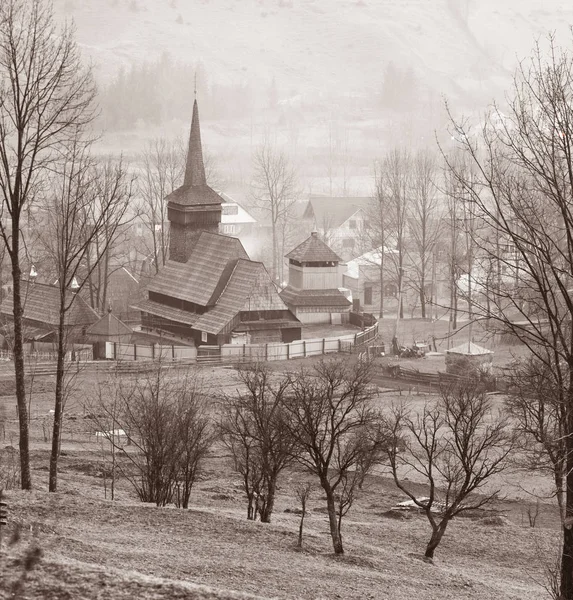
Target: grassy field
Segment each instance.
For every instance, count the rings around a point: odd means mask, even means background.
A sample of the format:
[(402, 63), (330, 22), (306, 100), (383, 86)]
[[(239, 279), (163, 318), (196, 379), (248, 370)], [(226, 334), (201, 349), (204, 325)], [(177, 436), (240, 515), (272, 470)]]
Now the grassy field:
[[(31, 426), (34, 492), (7, 491), (11, 522), (5, 530), (0, 598), (9, 597), (23, 570), (23, 558), (28, 547), (39, 546), (44, 557), (26, 578), (22, 598), (261, 598), (368, 599), (509, 599), (522, 600), (543, 598), (544, 568), (551, 564), (559, 533), (557, 510), (550, 500), (541, 501), (535, 529), (529, 526), (528, 513), (535, 510), (535, 498), (528, 493), (550, 487), (542, 476), (515, 472), (496, 482), (507, 495), (497, 507), (499, 516), (492, 518), (480, 513), (454, 520), (437, 552), (434, 566), (420, 560), (430, 533), (424, 516), (416, 514), (397, 515), (388, 510), (403, 497), (382, 469), (369, 478), (342, 527), (346, 554), (337, 558), (332, 552), (322, 493), (317, 490), (312, 494), (302, 550), (296, 547), (299, 520), (293, 485), (307, 474), (292, 469), (282, 477), (272, 524), (246, 521), (246, 506), (239, 480), (223, 447), (212, 450), (203, 477), (193, 490), (190, 509), (160, 508), (138, 502), (129, 483), (120, 477), (116, 486), (116, 500), (109, 500), (109, 481), (101, 476), (108, 467), (82, 404), (102, 375), (87, 374), (80, 380), (69, 404), (62, 451), (58, 493), (46, 493), (49, 444), (44, 437), (47, 415), (52, 399), (49, 378), (44, 378), (39, 392), (32, 401), (33, 415)], [(234, 369), (207, 367), (200, 372), (212, 391), (233, 391), (239, 383)], [(18, 445), (12, 397), (4, 396), (2, 400), (8, 416), (0, 465), (7, 466), (16, 458), (10, 447)], [(407, 399), (415, 407), (435, 398), (416, 394)], [(380, 406), (400, 398), (386, 391), (378, 399)], [(23, 538), (15, 545), (6, 545), (17, 529)], [(413, 484), (421, 496), (426, 491), (422, 484)], [(291, 361), (287, 367), (296, 368), (302, 361)]]

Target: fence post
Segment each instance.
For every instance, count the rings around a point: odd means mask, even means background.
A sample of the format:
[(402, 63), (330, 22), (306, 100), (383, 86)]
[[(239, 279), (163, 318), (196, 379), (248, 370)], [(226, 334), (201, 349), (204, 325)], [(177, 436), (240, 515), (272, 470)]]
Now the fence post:
[(323, 338), (322, 343), (322, 353), (324, 356), (325, 352), (325, 338)]
[(151, 350), (152, 358), (154, 361), (155, 357), (155, 343), (152, 343), (151, 346)]
[(306, 357), (306, 340), (303, 340), (303, 357), (307, 358)]
[(172, 359), (175, 359), (175, 354), (174, 345), (171, 346), (172, 350)]
[(341, 350), (341, 340), (342, 339), (338, 338), (338, 351), (340, 354)]
[(243, 358), (245, 358), (246, 354), (246, 344), (243, 344)]
[(113, 342), (113, 352), (114, 360), (117, 360), (117, 342)]
[(287, 360), (291, 359), (290, 358), (290, 343), (287, 343), (286, 346), (286, 350)]
[(265, 346), (265, 361), (268, 361), (268, 343), (266, 343)]
[(137, 361), (137, 346), (134, 342), (134, 360)]

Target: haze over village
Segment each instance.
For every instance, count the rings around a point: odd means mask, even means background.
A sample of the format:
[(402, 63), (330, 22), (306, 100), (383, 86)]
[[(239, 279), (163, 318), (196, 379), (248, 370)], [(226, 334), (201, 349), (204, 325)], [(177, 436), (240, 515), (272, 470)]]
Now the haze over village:
[(3, 0), (0, 4), (0, 598), (211, 598), (573, 600), (573, 7), (566, 2), (447, 0)]

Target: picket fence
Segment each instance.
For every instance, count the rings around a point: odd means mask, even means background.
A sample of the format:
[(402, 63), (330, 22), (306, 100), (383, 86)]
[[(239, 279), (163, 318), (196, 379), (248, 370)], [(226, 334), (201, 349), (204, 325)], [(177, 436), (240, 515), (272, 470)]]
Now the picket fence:
[(151, 361), (155, 360), (174, 361), (195, 361), (200, 363), (219, 362), (223, 363), (265, 361), (287, 360), (341, 352), (351, 352), (353, 348), (362, 347), (375, 339), (378, 334), (378, 322), (360, 332), (333, 338), (327, 338), (299, 340), (288, 343), (244, 344), (227, 344), (219, 346), (212, 346), (204, 345), (197, 348), (193, 347), (170, 345), (160, 345), (128, 344), (112, 342), (106, 342), (106, 358), (118, 361)]

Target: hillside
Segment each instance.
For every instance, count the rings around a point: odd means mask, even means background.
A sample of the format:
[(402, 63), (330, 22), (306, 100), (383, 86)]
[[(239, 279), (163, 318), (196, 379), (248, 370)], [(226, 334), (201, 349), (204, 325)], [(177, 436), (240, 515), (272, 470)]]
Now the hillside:
[[(242, 598), (241, 593), (267, 598), (418, 600), (459, 600), (467, 597), (476, 600), (540, 600), (543, 596), (543, 566), (550, 566), (557, 531), (545, 528), (551, 519), (544, 518), (535, 530), (525, 525), (519, 505), (506, 504), (509, 518), (460, 518), (453, 521), (432, 565), (423, 562), (420, 554), (430, 533), (423, 515), (393, 515), (386, 511), (402, 497), (388, 481), (373, 477), (342, 525), (347, 554), (339, 558), (332, 553), (321, 495), (317, 490), (311, 498), (311, 512), (306, 521), (303, 551), (296, 546), (299, 517), (291, 512), (297, 505), (291, 490), (291, 473), (283, 479), (272, 524), (246, 521), (244, 500), (235, 480), (225, 476), (221, 463), (209, 464), (208, 479), (197, 485), (190, 509), (160, 508), (135, 502), (125, 482), (121, 481), (116, 503), (104, 499), (95, 456), (75, 450), (62, 457), (60, 493), (9, 491), (10, 525), (6, 530), (8, 540), (16, 522), (22, 526), (22, 541), (8, 549), (8, 557), (1, 558), (0, 598), (6, 597), (23, 568), (16, 560), (30, 544), (42, 547), (44, 555), (38, 566), (29, 574), (23, 598), (94, 599), (136, 598), (149, 599), (186, 598), (190, 600)], [(34, 473), (36, 484), (45, 489), (45, 479), (37, 468)], [(35, 459), (47, 460), (47, 455), (36, 450)], [(541, 515), (550, 516), (544, 504)]]
[(74, 19), (83, 54), (93, 62), (100, 87), (104, 134), (99, 151), (136, 158), (148, 140), (159, 137), (186, 139), (196, 74), (204, 145), (216, 157), (222, 180), (248, 183), (252, 150), (271, 136), (297, 161), (305, 190), (315, 193), (370, 194), (373, 161), (396, 145), (435, 148), (435, 137), (446, 143), (450, 138), (444, 103), (446, 97), (455, 116), (479, 114), (493, 98), (503, 101), (518, 59), (529, 56), (535, 40), (555, 30), (559, 44), (569, 44), (568, 26), (573, 22), (573, 4), (554, 0), (544, 1), (542, 9), (538, 0), (242, 0), (54, 0), (58, 17)]
[(536, 36), (555, 30), (566, 40), (568, 27), (573, 21), (573, 5), (556, 0), (548, 0), (541, 6), (537, 0), (433, 0), (227, 0), (55, 0), (59, 15), (73, 18), (77, 26), (78, 38), (86, 54), (93, 58), (103, 79), (113, 75), (119, 66), (156, 58), (166, 51), (177, 60), (202, 63), (211, 82), (250, 81), (257, 87), (269, 87), (273, 76), (283, 96), (294, 94), (322, 95), (371, 94), (380, 90), (383, 69), (391, 61), (399, 67), (413, 69), (425, 90), (454, 97), (463, 103), (498, 93), (505, 88), (518, 56), (527, 56)]

